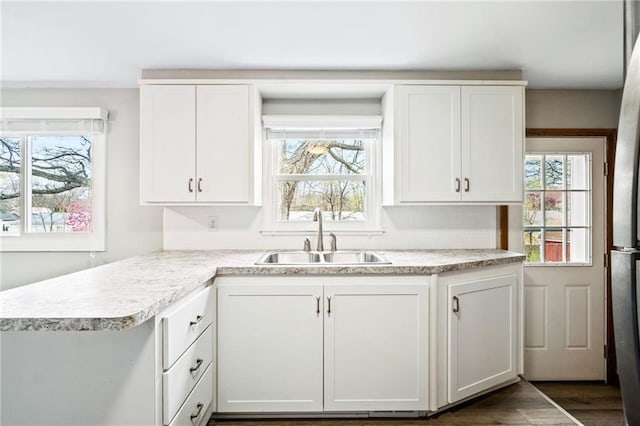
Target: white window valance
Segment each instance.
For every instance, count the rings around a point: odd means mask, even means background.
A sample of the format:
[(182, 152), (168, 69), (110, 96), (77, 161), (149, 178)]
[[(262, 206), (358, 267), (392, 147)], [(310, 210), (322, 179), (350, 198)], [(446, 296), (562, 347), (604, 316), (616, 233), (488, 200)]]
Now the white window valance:
[(339, 139), (375, 139), (381, 126), (382, 120), (381, 116), (288, 116), (266, 115), (263, 118), (263, 123), (266, 130), (266, 136), (268, 140), (294, 139), (316, 140)]
[(0, 132), (22, 133), (26, 132), (34, 134), (43, 133), (68, 133), (90, 134), (103, 133), (106, 127), (105, 125), (108, 119), (108, 110), (98, 107), (68, 108), (62, 107), (50, 108), (44, 107), (40, 108), (23, 107), (0, 108)]

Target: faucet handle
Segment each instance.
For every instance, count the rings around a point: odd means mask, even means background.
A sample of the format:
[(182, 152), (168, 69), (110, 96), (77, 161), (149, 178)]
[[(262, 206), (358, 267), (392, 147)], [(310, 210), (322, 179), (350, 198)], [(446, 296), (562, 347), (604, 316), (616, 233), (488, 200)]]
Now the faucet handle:
[(304, 243), (304, 251), (309, 252), (311, 249), (311, 243), (309, 239), (310, 238), (305, 238)]
[(330, 250), (332, 251), (336, 251), (337, 249), (337, 237), (335, 233), (331, 232), (329, 235), (331, 239), (330, 246)]

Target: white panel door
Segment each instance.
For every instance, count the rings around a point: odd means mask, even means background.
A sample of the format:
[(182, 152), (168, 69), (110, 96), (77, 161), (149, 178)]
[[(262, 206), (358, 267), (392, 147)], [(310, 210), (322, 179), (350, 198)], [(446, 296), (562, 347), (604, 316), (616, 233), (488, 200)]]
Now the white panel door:
[(449, 403), (455, 402), (516, 377), (517, 373), (517, 358), (516, 302), (518, 278), (514, 273), (490, 278), (476, 279), (469, 278), (448, 287), (449, 302), (448, 377)]
[[(257, 285), (245, 284), (252, 280), (236, 280), (227, 286), (220, 280), (218, 291), (218, 412), (275, 412), (298, 411), (322, 411), (322, 373), (323, 369), (322, 348), (323, 319), (322, 312), (322, 286), (313, 284), (297, 285), (290, 279), (282, 278), (266, 281), (262, 277)], [(289, 283), (279, 285), (278, 281)]]
[(462, 201), (495, 202), (520, 202), (523, 198), (522, 184), (524, 128), (523, 123), (523, 88), (519, 86), (464, 86), (462, 90), (462, 192)]
[(141, 136), (141, 202), (184, 202), (195, 201), (195, 156), (196, 136), (195, 132), (196, 112), (196, 90), (194, 85), (145, 85), (140, 88)]
[(396, 166), (399, 170), (399, 202), (404, 203), (425, 202), (460, 201), (460, 87), (448, 86), (401, 86), (398, 90), (399, 103), (398, 108), (399, 129), (398, 162)]
[(251, 167), (250, 135), (251, 131), (249, 85), (198, 85), (197, 93), (197, 200), (201, 202), (248, 203), (250, 198), (250, 181), (253, 171)]
[(324, 411), (381, 410), (427, 410), (428, 368), (428, 284), (410, 285), (392, 282), (391, 278), (386, 285), (366, 283), (356, 285), (342, 284), (325, 286), (325, 356)]
[(527, 256), (524, 269), (525, 331), (524, 374), (528, 380), (604, 380), (606, 372), (606, 361), (604, 357), (605, 331), (605, 206), (603, 169), (605, 145), (604, 138), (528, 138), (524, 214), (524, 250)]

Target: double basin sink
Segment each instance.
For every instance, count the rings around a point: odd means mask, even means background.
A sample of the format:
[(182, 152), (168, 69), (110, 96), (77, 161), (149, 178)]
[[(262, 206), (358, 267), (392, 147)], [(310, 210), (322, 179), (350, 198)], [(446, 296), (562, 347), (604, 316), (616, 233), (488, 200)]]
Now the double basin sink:
[(356, 265), (379, 264), (390, 264), (390, 262), (376, 252), (369, 250), (339, 250), (335, 251), (320, 252), (294, 251), (269, 251), (258, 260), (255, 264), (262, 265), (327, 265), (331, 264), (336, 265)]

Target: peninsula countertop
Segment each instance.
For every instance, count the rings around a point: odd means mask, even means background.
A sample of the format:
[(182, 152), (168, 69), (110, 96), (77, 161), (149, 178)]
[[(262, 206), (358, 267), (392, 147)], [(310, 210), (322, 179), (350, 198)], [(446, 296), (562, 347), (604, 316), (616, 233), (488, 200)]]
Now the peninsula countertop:
[(216, 276), (229, 275), (363, 275), (408, 274), (425, 275), (524, 261), (524, 256), (518, 253), (494, 249), (457, 249), (453, 250), (376, 250), (392, 264), (366, 265), (255, 265), (256, 260), (264, 254), (264, 250), (163, 251), (134, 257), (35, 283), (0, 292), (0, 331), (38, 331), (121, 330), (141, 324)]

